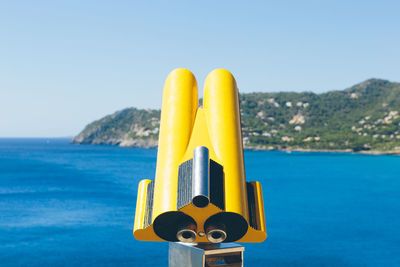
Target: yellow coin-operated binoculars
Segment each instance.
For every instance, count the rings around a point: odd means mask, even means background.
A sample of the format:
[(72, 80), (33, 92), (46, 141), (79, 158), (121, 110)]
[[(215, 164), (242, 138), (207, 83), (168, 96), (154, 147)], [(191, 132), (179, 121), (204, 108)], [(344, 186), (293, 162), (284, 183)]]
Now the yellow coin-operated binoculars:
[(144, 241), (163, 241), (204, 244), (234, 242), (262, 242), (267, 238), (261, 184), (257, 182), (246, 182), (244, 166), (242, 140), (237, 86), (234, 78), (228, 70), (218, 69), (210, 73), (206, 79), (204, 89), (203, 107), (198, 107), (198, 93), (196, 79), (190, 71), (185, 69), (176, 69), (170, 73), (165, 83), (163, 95), (159, 136), (156, 173), (155, 180), (143, 180), (139, 183), (134, 228), (134, 238)]

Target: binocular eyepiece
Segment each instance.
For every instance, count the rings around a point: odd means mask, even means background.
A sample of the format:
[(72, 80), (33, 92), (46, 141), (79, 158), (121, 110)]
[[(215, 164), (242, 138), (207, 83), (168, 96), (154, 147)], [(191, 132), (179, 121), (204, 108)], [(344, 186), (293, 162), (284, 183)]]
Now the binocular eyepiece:
[[(219, 243), (223, 242), (227, 238), (227, 234), (222, 225), (221, 228), (218, 228), (213, 226), (209, 226), (206, 231), (206, 233), (202, 232), (197, 233), (200, 237), (206, 235), (208, 241), (212, 243)], [(196, 240), (197, 236), (196, 230), (196, 226), (192, 224), (191, 224), (184, 228), (181, 229), (177, 232), (176, 237), (180, 242), (187, 243), (192, 243)]]
[(219, 243), (223, 242), (227, 238), (227, 234), (224, 230), (220, 229), (213, 229), (208, 231), (207, 231), (206, 235), (208, 240), (212, 243)]
[(189, 228), (184, 228), (178, 231), (176, 235), (176, 237), (180, 242), (187, 243), (193, 243), (197, 237), (196, 229), (195, 225), (192, 224), (187, 227)]

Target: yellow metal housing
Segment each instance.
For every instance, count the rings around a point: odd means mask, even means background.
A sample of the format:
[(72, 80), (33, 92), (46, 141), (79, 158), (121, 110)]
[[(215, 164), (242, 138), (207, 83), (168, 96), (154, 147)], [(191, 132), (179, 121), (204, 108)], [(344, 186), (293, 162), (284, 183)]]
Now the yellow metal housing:
[[(218, 69), (210, 73), (205, 81), (203, 108), (198, 107), (197, 83), (192, 73), (185, 69), (175, 69), (167, 78), (164, 89), (161, 115), (156, 175), (155, 181), (143, 180), (139, 183), (135, 218), (134, 235), (138, 240), (149, 241), (178, 241), (177, 236), (178, 231), (187, 231), (190, 242), (262, 242), (266, 237), (265, 219), (261, 184), (257, 182), (247, 183), (245, 176), (237, 84), (231, 73), (226, 70)], [(210, 202), (201, 207), (193, 203), (194, 169), (194, 150), (198, 147), (206, 147), (209, 158), (209, 183), (204, 190), (210, 194), (202, 196)], [(185, 237), (180, 233), (179, 238)]]

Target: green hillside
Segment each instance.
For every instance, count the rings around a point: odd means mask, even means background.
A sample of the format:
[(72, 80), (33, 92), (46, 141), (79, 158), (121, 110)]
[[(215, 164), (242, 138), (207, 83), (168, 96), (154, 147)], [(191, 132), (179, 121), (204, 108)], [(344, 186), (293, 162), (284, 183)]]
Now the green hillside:
[[(344, 90), (317, 94), (310, 92), (296, 93), (292, 92), (240, 94), (240, 105), (242, 120), (243, 141), (246, 148), (255, 149), (287, 149), (310, 150), (337, 150), (360, 151), (400, 152), (400, 84), (378, 79), (371, 79)], [(153, 147), (157, 144), (160, 110), (141, 110), (133, 108), (128, 108), (105, 117), (88, 125), (79, 135), (74, 138), (74, 143), (97, 144), (108, 144), (126, 146)]]
[(158, 132), (159, 126), (160, 110), (142, 110), (134, 108), (128, 108), (121, 111), (118, 111), (99, 120), (93, 122), (86, 126), (82, 132), (73, 139), (73, 143), (88, 144), (101, 144), (127, 146), (148, 147), (153, 147), (157, 146)]

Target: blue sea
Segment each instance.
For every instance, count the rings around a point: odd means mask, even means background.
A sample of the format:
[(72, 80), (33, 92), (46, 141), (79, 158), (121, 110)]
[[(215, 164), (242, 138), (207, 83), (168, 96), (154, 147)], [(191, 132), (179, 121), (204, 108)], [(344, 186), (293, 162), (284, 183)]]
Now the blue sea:
[[(157, 151), (153, 149), (123, 148), (108, 146), (70, 145), (70, 139), (0, 139), (0, 266), (168, 266), (168, 242), (139, 242), (134, 239), (132, 234), (138, 181), (145, 178), (154, 179)], [(321, 153), (245, 151), (245, 164), (248, 181), (257, 180), (262, 183), (265, 203), (268, 239), (262, 244), (245, 244), (245, 266), (400, 266), (400, 156), (379, 156), (337, 153)]]

